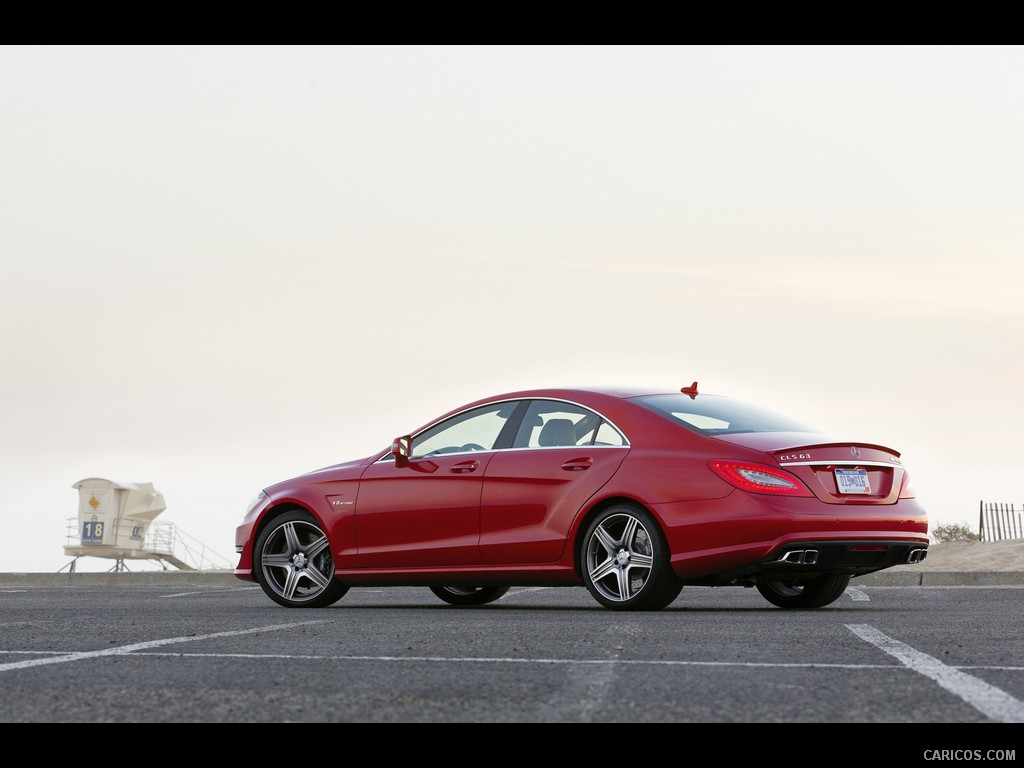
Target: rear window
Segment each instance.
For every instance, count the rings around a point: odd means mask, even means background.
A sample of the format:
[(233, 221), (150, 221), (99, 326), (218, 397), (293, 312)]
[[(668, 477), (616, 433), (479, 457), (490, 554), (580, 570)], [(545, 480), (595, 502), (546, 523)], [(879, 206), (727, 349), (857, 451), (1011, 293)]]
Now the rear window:
[(695, 432), (710, 436), (751, 432), (819, 432), (815, 428), (790, 418), (751, 404), (723, 396), (709, 395), (698, 395), (694, 398), (681, 393), (677, 394), (654, 395), (632, 398), (632, 401), (669, 419)]

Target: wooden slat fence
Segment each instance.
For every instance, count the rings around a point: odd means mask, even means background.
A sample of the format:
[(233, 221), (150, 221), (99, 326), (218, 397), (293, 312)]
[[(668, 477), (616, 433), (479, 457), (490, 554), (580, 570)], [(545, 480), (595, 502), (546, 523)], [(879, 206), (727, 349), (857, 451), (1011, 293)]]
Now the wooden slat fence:
[(989, 502), (981, 501), (980, 505), (979, 520), (979, 539), (983, 542), (990, 542), (1024, 538), (1024, 507), (1019, 508), (1012, 504)]

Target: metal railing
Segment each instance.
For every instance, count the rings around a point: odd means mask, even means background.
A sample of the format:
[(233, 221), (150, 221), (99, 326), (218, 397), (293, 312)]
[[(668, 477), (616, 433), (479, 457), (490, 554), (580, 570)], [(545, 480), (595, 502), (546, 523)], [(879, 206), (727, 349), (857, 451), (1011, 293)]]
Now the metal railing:
[(166, 553), (196, 570), (211, 570), (234, 569), (234, 562), (214, 551), (170, 522), (152, 522), (146, 535), (145, 548)]
[(981, 501), (979, 515), (979, 540), (983, 542), (990, 542), (1024, 538), (1024, 508), (1018, 508), (1012, 504), (989, 502)]

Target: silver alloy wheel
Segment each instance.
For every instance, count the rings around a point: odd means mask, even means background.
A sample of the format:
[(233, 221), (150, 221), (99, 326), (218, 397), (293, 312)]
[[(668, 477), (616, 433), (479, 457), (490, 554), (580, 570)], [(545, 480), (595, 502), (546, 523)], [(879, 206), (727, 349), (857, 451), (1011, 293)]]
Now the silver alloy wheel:
[(654, 552), (650, 534), (638, 518), (629, 514), (616, 514), (602, 521), (594, 530), (587, 544), (586, 555), (586, 568), (594, 588), (609, 601), (622, 602), (635, 597), (649, 581), (654, 563)]
[(265, 582), (271, 589), (287, 601), (296, 603), (314, 600), (329, 587), (334, 575), (333, 563), (330, 553), (328, 539), (317, 525), (307, 522), (291, 520), (280, 524), (267, 538), (260, 560), (261, 571)]

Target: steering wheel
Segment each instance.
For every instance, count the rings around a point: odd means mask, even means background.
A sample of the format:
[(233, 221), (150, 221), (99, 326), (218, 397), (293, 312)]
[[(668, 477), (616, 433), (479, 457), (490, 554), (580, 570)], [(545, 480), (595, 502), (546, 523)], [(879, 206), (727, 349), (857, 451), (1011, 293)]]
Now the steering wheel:
[(461, 446), (460, 450), (465, 451), (482, 451), (486, 450), (483, 446), (475, 443), (468, 443)]

